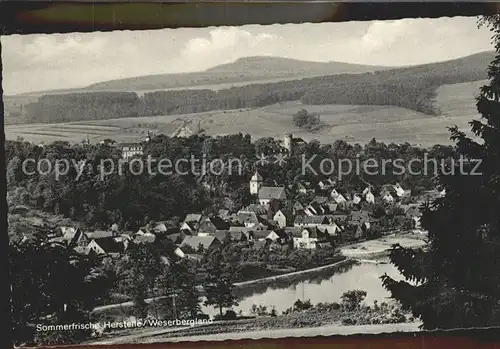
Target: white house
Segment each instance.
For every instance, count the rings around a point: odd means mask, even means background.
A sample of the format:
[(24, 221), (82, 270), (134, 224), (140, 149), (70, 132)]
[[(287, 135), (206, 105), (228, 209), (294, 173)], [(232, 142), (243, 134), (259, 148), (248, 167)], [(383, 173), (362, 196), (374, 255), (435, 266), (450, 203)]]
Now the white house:
[(293, 239), (293, 244), (294, 248), (307, 249), (316, 249), (318, 240), (319, 240), (318, 237), (317, 230), (313, 228), (307, 228), (302, 230), (300, 236), (294, 236)]
[(334, 199), (340, 195), (340, 194), (334, 187), (330, 193), (330, 197)]
[(317, 229), (322, 232), (330, 236), (336, 236), (340, 233), (341, 229), (339, 225), (338, 225), (334, 222), (330, 223), (332, 224), (322, 224), (317, 226)]
[(365, 195), (365, 198), (366, 202), (370, 203), (374, 203), (375, 201), (375, 196), (370, 192), (372, 191), (368, 191)]
[(397, 196), (399, 197), (403, 197), (405, 195), (405, 191), (401, 186), (399, 183), (396, 183), (393, 187)]
[(341, 194), (340, 194), (334, 198), (334, 201), (339, 205), (345, 205), (347, 203), (347, 199)]
[(371, 187), (369, 186), (367, 187), (363, 190), (362, 195), (366, 196), (367, 194), (371, 192)]
[(390, 203), (394, 202), (394, 198), (389, 192), (385, 192), (382, 196), (382, 200), (388, 203)]
[(285, 214), (280, 210), (278, 210), (274, 216), (273, 219), (277, 223), (280, 228), (283, 228), (287, 226), (287, 219)]
[(122, 158), (126, 160), (127, 160), (135, 156), (139, 156), (143, 155), (143, 148), (141, 144), (139, 143), (118, 143), (117, 146), (120, 149), (122, 153)]
[(362, 201), (361, 197), (357, 194), (354, 194), (353, 198), (352, 200), (353, 204), (357, 205), (358, 204)]

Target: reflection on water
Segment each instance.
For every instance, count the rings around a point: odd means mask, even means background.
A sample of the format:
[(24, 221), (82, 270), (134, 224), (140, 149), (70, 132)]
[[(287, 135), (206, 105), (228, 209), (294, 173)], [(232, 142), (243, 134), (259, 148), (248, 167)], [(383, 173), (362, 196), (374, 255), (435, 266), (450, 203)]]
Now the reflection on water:
[[(382, 285), (380, 277), (386, 273), (394, 279), (400, 280), (402, 277), (396, 268), (391, 264), (356, 263), (349, 261), (339, 265), (309, 274), (300, 274), (288, 278), (276, 279), (269, 283), (261, 283), (240, 287), (235, 290), (239, 305), (233, 308), (237, 313), (241, 310), (244, 314), (248, 313), (253, 304), (267, 306), (269, 310), (274, 306), (278, 314), (292, 306), (297, 299), (305, 301), (309, 299), (313, 304), (324, 302), (339, 302), (342, 294), (347, 291), (355, 289), (365, 290), (367, 293), (366, 302), (371, 303), (375, 300), (381, 302), (387, 300), (390, 294)], [(207, 307), (202, 310), (209, 315), (214, 315), (218, 312), (212, 307)]]

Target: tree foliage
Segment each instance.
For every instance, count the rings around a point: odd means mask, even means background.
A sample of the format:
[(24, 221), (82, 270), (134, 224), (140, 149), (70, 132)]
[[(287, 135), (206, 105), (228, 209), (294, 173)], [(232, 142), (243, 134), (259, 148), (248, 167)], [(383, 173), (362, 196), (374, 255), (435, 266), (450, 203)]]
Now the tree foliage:
[[(472, 169), (477, 163), (472, 161), (466, 164), (464, 171), (458, 171), (457, 167), (439, 177), (439, 184), (446, 192), (445, 196), (425, 205), (422, 220), (422, 226), (429, 231), (429, 243), (426, 249), (414, 251), (396, 245), (391, 252), (391, 259), (407, 281), (396, 281), (387, 275), (383, 276), (383, 284), (402, 305), (413, 312), (415, 316), (421, 318), (424, 329), (496, 326), (500, 325), (500, 243), (498, 212), (500, 208), (500, 155), (500, 16), (484, 17), (481, 23), (490, 26), (497, 53), (488, 70), (489, 83), (481, 88), (480, 95), (477, 99), (477, 110), (483, 116), (481, 120), (471, 122), (471, 128), (477, 139), (471, 139), (455, 128), (451, 128), (451, 137), (456, 143), (457, 152), (470, 160), (480, 159), (480, 167), (474, 171), (482, 175), (472, 175)], [(451, 163), (448, 170), (454, 168)]]

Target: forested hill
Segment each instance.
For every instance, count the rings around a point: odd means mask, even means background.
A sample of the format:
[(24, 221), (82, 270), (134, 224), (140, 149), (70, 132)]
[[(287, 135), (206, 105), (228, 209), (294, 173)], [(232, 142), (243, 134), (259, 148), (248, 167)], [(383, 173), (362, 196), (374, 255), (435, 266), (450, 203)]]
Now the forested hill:
[(217, 66), (202, 72), (153, 75), (102, 82), (88, 86), (85, 90), (126, 90), (131, 91), (189, 87), (199, 85), (211, 85), (231, 83), (243, 83), (255, 81), (263, 81), (285, 79), (292, 79), (346, 73), (357, 73), (372, 72), (377, 70), (388, 69), (383, 67), (335, 62), (311, 62), (275, 57), (249, 57), (239, 59), (234, 62)]
[(23, 119), (27, 122), (46, 122), (44, 123), (156, 115), (192, 113), (225, 109), (254, 108), (285, 101), (300, 100), (306, 104), (345, 104), (368, 105), (389, 105), (402, 107), (434, 115), (440, 114), (433, 103), (436, 90), (440, 85), (482, 80), (487, 79), (486, 70), (494, 55), (491, 51), (450, 61), (381, 71), (356, 74), (341, 74), (235, 87), (215, 91), (207, 89), (201, 90), (176, 90), (149, 92), (140, 97), (134, 92), (106, 92), (76, 93), (41, 96), (36, 103), (31, 103), (24, 108)]

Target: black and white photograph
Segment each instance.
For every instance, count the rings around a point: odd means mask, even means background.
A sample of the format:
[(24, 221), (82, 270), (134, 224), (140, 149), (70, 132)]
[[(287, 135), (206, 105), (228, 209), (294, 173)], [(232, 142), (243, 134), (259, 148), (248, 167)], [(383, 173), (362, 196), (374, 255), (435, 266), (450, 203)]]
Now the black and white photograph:
[(328, 23), (314, 23), (53, 34), (8, 35), (1, 37), (5, 118), (5, 152), (14, 345), (124, 344), (389, 333), (500, 326), (500, 75), (500, 16), (429, 18)]

